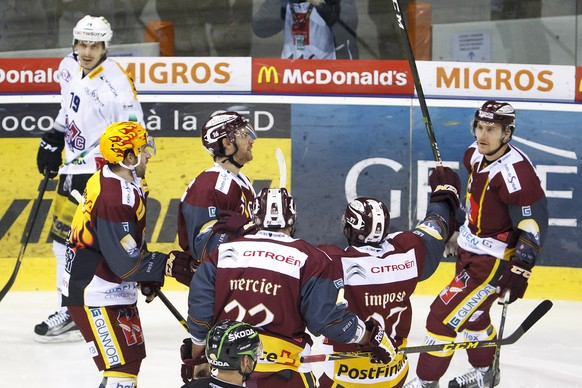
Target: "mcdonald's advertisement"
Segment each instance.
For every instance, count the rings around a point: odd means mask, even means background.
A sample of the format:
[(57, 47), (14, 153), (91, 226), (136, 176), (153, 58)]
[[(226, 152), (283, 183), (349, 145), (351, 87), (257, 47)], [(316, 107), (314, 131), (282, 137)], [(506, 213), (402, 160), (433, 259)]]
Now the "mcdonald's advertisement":
[[(183, 192), (194, 177), (213, 163), (211, 157), (201, 145), (200, 129), (207, 117), (217, 110), (234, 109), (247, 116), (258, 132), (258, 138), (253, 147), (254, 159), (242, 170), (253, 182), (255, 189), (279, 185), (279, 172), (274, 150), (281, 147), (287, 163), (287, 184), (298, 203), (298, 222), (296, 235), (313, 243), (331, 243), (345, 245), (340, 226), (340, 219), (347, 202), (358, 196), (371, 196), (385, 201), (391, 213), (391, 231), (410, 229), (422, 217), (429, 200), (428, 171), (434, 164), (420, 108), (411, 108), (411, 99), (391, 99), (389, 104), (366, 105), (344, 104), (332, 98), (319, 99), (317, 103), (300, 103), (298, 98), (289, 103), (273, 103), (270, 97), (232, 97), (230, 102), (215, 96), (216, 102), (200, 102), (198, 96), (175, 96), (173, 101), (158, 102), (156, 96), (145, 96), (142, 103), (147, 126), (157, 145), (157, 153), (148, 164), (148, 182), (152, 190), (148, 201), (148, 226), (147, 239), (149, 249), (166, 252), (177, 248), (177, 207)], [(582, 276), (580, 229), (581, 210), (579, 206), (582, 187), (579, 171), (582, 138), (578, 126), (581, 107), (570, 105), (549, 111), (539, 110), (539, 104), (515, 103), (519, 119), (512, 143), (526, 152), (534, 163), (547, 194), (550, 212), (550, 228), (545, 249), (532, 278), (531, 295), (570, 288), (579, 289)], [(40, 135), (52, 126), (51, 121), (58, 109), (58, 103), (12, 103), (2, 98), (0, 105), (0, 146), (0, 168), (4, 181), (0, 189), (0, 277), (7, 280), (18, 256), (42, 176), (36, 169), (36, 156)], [(57, 180), (51, 180), (32, 228), (23, 263), (23, 271), (32, 275), (19, 277), (14, 289), (24, 290), (54, 287), (54, 264), (48, 232)], [(430, 107), (437, 140), (444, 163), (460, 172), (462, 182), (466, 182), (467, 174), (460, 162), (464, 151), (473, 140), (468, 130), (475, 103), (460, 100)], [(438, 267), (445, 272), (440, 288), (452, 272), (450, 258)], [(536, 272), (545, 273), (536, 280)]]

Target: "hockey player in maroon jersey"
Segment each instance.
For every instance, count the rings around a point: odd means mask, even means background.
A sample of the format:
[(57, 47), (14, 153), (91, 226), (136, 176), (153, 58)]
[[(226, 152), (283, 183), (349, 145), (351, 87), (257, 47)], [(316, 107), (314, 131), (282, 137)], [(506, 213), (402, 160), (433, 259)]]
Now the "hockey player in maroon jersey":
[[(329, 257), (322, 251), (303, 240), (292, 238), (296, 217), (294, 201), (285, 188), (277, 189), (263, 189), (255, 200), (253, 210), (254, 222), (259, 228), (258, 232), (230, 242), (220, 244), (218, 248), (203, 260), (190, 284), (188, 320), (192, 342), (192, 358), (184, 360), (185, 366), (196, 364), (203, 353), (206, 335), (214, 322), (224, 319), (234, 319), (248, 323), (259, 330), (264, 351), (251, 378), (247, 383), (247, 387), (315, 387), (315, 379), (309, 364), (300, 364), (300, 356), (309, 354), (312, 340), (306, 329), (316, 335), (322, 334), (339, 342), (365, 344), (379, 362), (387, 364), (396, 356), (396, 349), (379, 324), (372, 320), (365, 322), (346, 309), (347, 304), (343, 297), (343, 283), (341, 277), (334, 278), (334, 272)], [(192, 378), (183, 372), (183, 378)]]
[[(455, 275), (450, 285), (444, 288), (431, 306), (426, 325), (427, 333), (425, 344), (441, 344), (454, 341), (458, 333), (463, 332), (466, 339), (471, 341), (496, 339), (496, 330), (491, 322), (490, 309), (496, 298), (504, 298), (509, 291), (509, 303), (523, 297), (533, 268), (542, 250), (548, 227), (548, 211), (546, 197), (533, 165), (524, 152), (509, 143), (515, 130), (516, 120), (515, 111), (511, 105), (503, 102), (487, 101), (475, 113), (471, 131), (476, 140), (464, 154), (464, 164), (468, 171), (468, 180), (465, 201), (466, 220), (460, 228)], [(468, 372), (449, 381), (449, 387), (456, 388), (481, 387), (491, 385), (495, 347), (466, 350), (471, 367)], [(439, 381), (446, 371), (453, 355), (453, 351), (445, 352), (424, 353), (420, 355), (416, 372), (418, 377), (405, 387), (438, 387)], [(500, 375), (496, 370), (494, 384), (499, 384)]]
[(67, 258), (62, 286), (63, 300), (90, 349), (91, 355), (99, 370), (103, 370), (103, 379), (99, 388), (127, 387), (137, 387), (137, 377), (141, 363), (145, 356), (145, 344), (137, 305), (138, 289), (137, 282), (147, 282), (150, 286), (163, 284), (165, 275), (174, 277), (183, 284), (189, 284), (192, 277), (190, 256), (176, 251), (167, 254), (148, 251), (145, 245), (147, 187), (144, 183), (147, 162), (156, 150), (152, 139), (140, 124), (133, 122), (118, 122), (107, 127), (100, 140), (100, 152), (108, 163), (89, 179), (81, 201), (75, 212), (67, 245)]
[[(113, 34), (110, 24), (105, 18), (87, 15), (78, 21), (73, 30), (73, 52), (64, 57), (59, 65), (59, 79), (61, 99), (60, 108), (52, 129), (43, 133), (37, 155), (37, 166), (41, 174), (47, 174), (50, 178), (58, 176), (58, 183), (52, 208), (52, 223), (50, 231), (52, 241), (52, 250), (56, 259), (56, 282), (59, 307), (61, 304), (61, 286), (66, 260), (66, 242), (72, 219), (78, 203), (71, 193), (75, 190), (82, 193), (89, 178), (106, 163), (99, 150), (99, 142), (104, 129), (115, 122), (134, 121), (144, 125), (143, 113), (132, 78), (116, 61), (108, 57), (108, 50)], [(78, 329), (74, 324), (66, 308), (60, 307), (56, 312), (34, 327), (35, 341), (46, 343), (75, 341), (82, 339)]]
[(247, 119), (235, 112), (223, 112), (212, 115), (204, 125), (201, 131), (202, 142), (207, 151), (214, 157), (214, 166), (203, 172), (192, 181), (183, 196), (179, 206), (178, 219), (178, 233), (180, 245), (184, 251), (189, 251), (194, 258), (201, 259), (223, 242), (233, 238), (255, 230), (250, 220), (251, 205), (255, 195), (254, 189), (249, 179), (240, 171), (242, 167), (253, 159), (252, 149), (256, 136), (254, 129)]
[[(350, 202), (346, 207), (342, 220), (343, 231), (349, 245), (345, 250), (332, 245), (318, 246), (331, 256), (335, 268), (343, 278), (348, 308), (360, 317), (377, 320), (393, 339), (397, 347), (405, 346), (411, 328), (412, 312), (410, 298), (418, 282), (427, 278), (434, 272), (443, 256), (445, 243), (452, 234), (456, 225), (454, 216), (459, 206), (460, 179), (456, 172), (447, 167), (440, 167), (430, 172), (429, 181), (432, 191), (425, 219), (410, 231), (389, 233), (390, 215), (384, 203), (372, 198), (360, 197)], [(410, 366), (405, 355), (398, 355), (390, 365), (374, 364), (368, 359), (354, 359), (326, 362), (323, 366), (323, 373), (319, 380), (319, 387), (403, 387)], [(360, 350), (353, 344), (343, 344), (327, 339), (323, 342), (333, 348), (329, 351), (347, 352)]]

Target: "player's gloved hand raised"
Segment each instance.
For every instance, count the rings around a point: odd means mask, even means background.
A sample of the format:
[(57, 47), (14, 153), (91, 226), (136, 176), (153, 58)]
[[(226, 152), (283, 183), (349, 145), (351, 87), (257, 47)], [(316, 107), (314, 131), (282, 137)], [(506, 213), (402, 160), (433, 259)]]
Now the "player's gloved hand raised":
[(181, 372), (181, 376), (184, 383), (187, 383), (192, 380), (207, 377), (210, 375), (210, 370), (206, 358), (204, 354), (196, 358), (192, 358), (192, 340), (189, 338), (185, 338), (182, 345), (180, 347), (180, 356), (182, 361)]
[(531, 270), (533, 266), (514, 258), (512, 261), (507, 263), (503, 273), (497, 283), (497, 293), (500, 297), (504, 297), (506, 292), (510, 292), (508, 303), (512, 303), (517, 299), (523, 297), (528, 285), (528, 280), (531, 275)]
[(37, 154), (37, 164), (39, 172), (44, 175), (46, 172), (50, 178), (53, 178), (57, 176), (59, 168), (62, 163), (62, 151), (64, 147), (64, 133), (53, 129), (47, 132), (42, 135), (39, 148)]
[(388, 364), (396, 358), (397, 354), (397, 350), (391, 338), (387, 336), (384, 330), (377, 321), (373, 319), (370, 319), (365, 322), (366, 330), (370, 335), (368, 343), (369, 351), (371, 351), (373, 355), (371, 359), (371, 363), (379, 363)]
[(165, 268), (165, 275), (168, 276), (173, 277), (182, 284), (189, 286), (193, 276), (201, 261), (192, 258), (188, 252), (178, 251), (171, 251), (168, 256)]
[(149, 281), (147, 282), (139, 282), (138, 284), (140, 288), (141, 292), (146, 298), (146, 303), (150, 303), (153, 299), (154, 300), (157, 295), (157, 293), (163, 285), (163, 283), (157, 282)]
[(255, 233), (258, 229), (251, 219), (237, 212), (228, 210), (220, 210), (217, 215), (218, 220), (213, 226), (213, 233), (227, 233), (231, 239), (241, 237), (247, 234)]
[(449, 205), (452, 211), (455, 212), (460, 206), (459, 196), (460, 190), (460, 179), (457, 173), (449, 167), (439, 166), (429, 171), (429, 175), (428, 182), (431, 188), (430, 202), (446, 201)]

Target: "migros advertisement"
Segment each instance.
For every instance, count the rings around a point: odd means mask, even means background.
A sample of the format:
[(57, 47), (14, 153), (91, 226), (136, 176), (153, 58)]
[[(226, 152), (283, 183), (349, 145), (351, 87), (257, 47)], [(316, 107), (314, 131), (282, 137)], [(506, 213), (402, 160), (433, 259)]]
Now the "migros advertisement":
[[(213, 57), (115, 57), (114, 60), (133, 77), (137, 90), (141, 92), (209, 92), (250, 92), (251, 88), (250, 76), (251, 58)], [(58, 68), (61, 58), (41, 58), (30, 60), (30, 58), (6, 59), (0, 58), (0, 93), (33, 93), (46, 92), (59, 93), (58, 74)]]

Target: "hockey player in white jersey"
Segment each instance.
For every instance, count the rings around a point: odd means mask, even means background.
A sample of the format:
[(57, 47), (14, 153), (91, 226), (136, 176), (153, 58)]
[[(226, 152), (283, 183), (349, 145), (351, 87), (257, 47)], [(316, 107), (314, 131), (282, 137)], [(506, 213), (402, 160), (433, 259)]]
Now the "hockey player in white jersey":
[(144, 125), (143, 114), (132, 79), (115, 61), (106, 56), (113, 34), (110, 24), (105, 18), (87, 15), (80, 20), (73, 29), (73, 51), (62, 60), (59, 67), (59, 79), (61, 90), (61, 106), (53, 128), (42, 135), (37, 157), (37, 164), (40, 173), (53, 178), (59, 175), (57, 194), (53, 204), (53, 221), (50, 232), (53, 242), (53, 251), (57, 259), (56, 276), (59, 309), (34, 328), (35, 339), (41, 342), (63, 342), (82, 339), (66, 308), (61, 307), (61, 295), (60, 288), (65, 260), (65, 243), (77, 203), (71, 193), (75, 190), (82, 193), (90, 176), (104, 165), (105, 161), (99, 151), (99, 140), (106, 127), (115, 122), (126, 121), (135, 121)]

